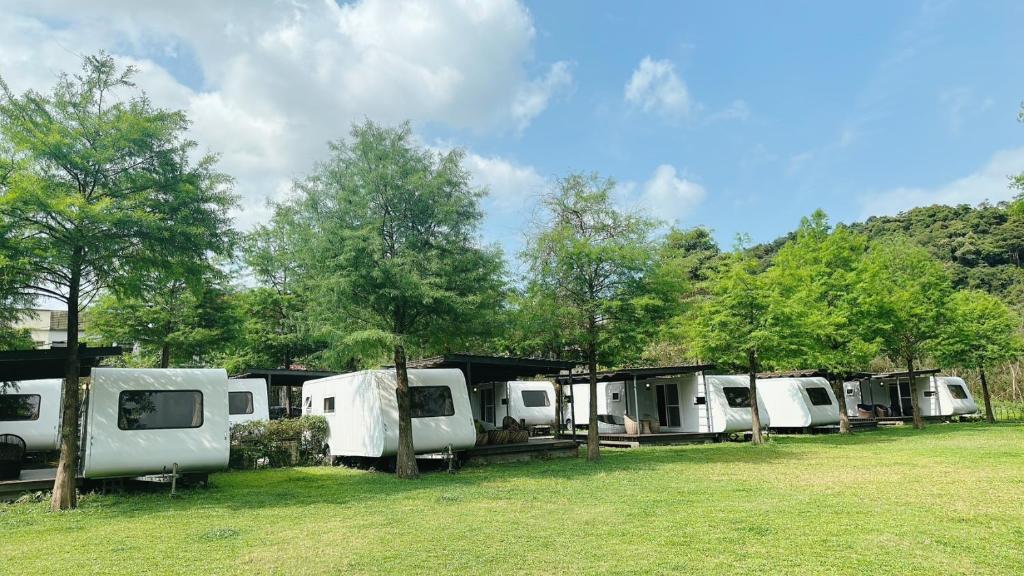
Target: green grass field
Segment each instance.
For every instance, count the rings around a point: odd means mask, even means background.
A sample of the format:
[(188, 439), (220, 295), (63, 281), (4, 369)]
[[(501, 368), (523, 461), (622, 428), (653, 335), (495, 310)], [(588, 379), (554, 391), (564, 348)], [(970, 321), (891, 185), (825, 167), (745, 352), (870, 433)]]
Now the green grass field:
[(607, 450), (601, 463), (559, 460), (466, 469), (455, 475), (436, 473), (408, 483), (384, 474), (335, 468), (317, 468), (229, 473), (213, 476), (211, 489), (189, 491), (174, 500), (164, 493), (85, 497), (78, 511), (51, 515), (44, 502), (0, 505), (0, 574), (193, 574), (337, 574), (346, 573), (599, 574), (1024, 574), (1024, 425), (933, 425), (921, 433), (905, 428), (860, 433), (850, 438), (830, 436), (776, 438), (765, 448), (734, 444)]

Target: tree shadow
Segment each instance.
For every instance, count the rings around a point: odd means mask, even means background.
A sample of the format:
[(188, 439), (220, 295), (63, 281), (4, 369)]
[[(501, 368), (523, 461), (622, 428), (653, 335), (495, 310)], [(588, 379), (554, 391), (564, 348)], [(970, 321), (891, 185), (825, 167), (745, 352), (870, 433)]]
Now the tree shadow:
[[(773, 436), (769, 444), (759, 447), (744, 443), (729, 443), (681, 446), (656, 446), (631, 449), (603, 449), (599, 462), (587, 462), (582, 449), (578, 458), (562, 458), (466, 467), (452, 475), (442, 471), (425, 473), (417, 480), (402, 480), (389, 473), (341, 468), (319, 467), (227, 472), (211, 476), (211, 488), (187, 490), (178, 498), (169, 501), (166, 494), (131, 494), (87, 500), (83, 508), (99, 507), (127, 517), (140, 516), (176, 510), (227, 510), (236, 511), (321, 505), (343, 506), (356, 503), (362, 506), (373, 506), (381, 500), (406, 497), (423, 492), (435, 492), (439, 499), (450, 493), (494, 483), (540, 480), (571, 480), (622, 472), (657, 473), (664, 468), (695, 467), (722, 464), (748, 465), (751, 478), (756, 478), (758, 466), (805, 460), (809, 456), (797, 448), (806, 445), (856, 446), (888, 444), (986, 430), (993, 425), (971, 423), (967, 424), (933, 424), (919, 431), (907, 426), (841, 435)], [(994, 425), (1009, 428), (1013, 425)]]

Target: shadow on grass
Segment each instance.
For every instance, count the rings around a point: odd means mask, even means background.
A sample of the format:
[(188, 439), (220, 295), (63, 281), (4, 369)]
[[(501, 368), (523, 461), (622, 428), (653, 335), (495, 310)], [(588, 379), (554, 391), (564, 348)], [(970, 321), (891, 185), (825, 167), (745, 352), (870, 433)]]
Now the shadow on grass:
[(495, 482), (505, 483), (526, 480), (562, 481), (623, 472), (655, 472), (669, 466), (702, 466), (710, 464), (758, 464), (803, 458), (799, 451), (781, 450), (771, 444), (760, 448), (745, 444), (710, 444), (689, 446), (664, 446), (626, 450), (603, 449), (601, 461), (591, 463), (586, 460), (582, 450), (580, 457), (467, 467), (455, 474), (440, 472), (428, 473), (413, 481), (402, 480), (388, 473), (340, 468), (318, 467), (252, 471), (234, 471), (211, 476), (211, 488), (190, 490), (172, 501), (164, 494), (130, 494), (91, 498), (86, 508), (96, 507), (126, 517), (141, 516), (173, 510), (230, 510), (234, 511), (320, 505), (342, 506), (355, 503), (373, 507), (377, 501), (434, 491), (441, 498), (447, 491), (471, 488)]
[[(990, 429), (991, 424), (966, 424), (933, 424), (919, 431), (907, 426), (871, 431), (861, 431), (851, 435), (777, 436), (762, 448), (743, 443), (646, 447), (628, 450), (603, 449), (601, 461), (593, 463), (586, 461), (583, 449), (580, 457), (467, 467), (455, 474), (436, 472), (424, 474), (416, 481), (402, 480), (388, 473), (338, 468), (320, 467), (228, 472), (211, 476), (212, 488), (187, 491), (179, 498), (171, 500), (164, 494), (137, 494), (89, 499), (86, 508), (94, 507), (128, 517), (162, 513), (172, 510), (228, 510), (235, 511), (318, 505), (342, 506), (355, 503), (373, 507), (377, 502), (424, 492), (435, 492), (440, 499), (448, 491), (476, 487), (494, 482), (513, 482), (524, 480), (564, 481), (622, 472), (656, 473), (666, 467), (697, 467), (713, 464), (744, 464), (752, 466), (751, 477), (757, 476), (756, 466), (805, 459), (807, 454), (794, 448), (810, 445), (854, 446), (877, 445)], [(1000, 428), (1013, 428), (1007, 425), (995, 425)]]

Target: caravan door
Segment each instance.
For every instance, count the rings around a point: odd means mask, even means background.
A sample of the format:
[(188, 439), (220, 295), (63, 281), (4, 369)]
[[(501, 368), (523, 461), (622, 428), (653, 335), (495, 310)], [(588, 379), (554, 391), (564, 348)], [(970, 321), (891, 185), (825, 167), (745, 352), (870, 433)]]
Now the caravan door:
[(656, 386), (656, 392), (659, 423), (661, 427), (677, 428), (681, 427), (681, 417), (678, 385), (675, 382), (667, 384), (660, 384)]

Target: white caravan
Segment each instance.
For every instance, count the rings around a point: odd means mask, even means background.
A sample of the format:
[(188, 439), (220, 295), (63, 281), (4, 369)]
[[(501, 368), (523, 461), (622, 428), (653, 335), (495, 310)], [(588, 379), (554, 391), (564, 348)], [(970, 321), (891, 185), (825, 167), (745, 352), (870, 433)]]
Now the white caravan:
[[(597, 382), (597, 401), (598, 429), (599, 433), (616, 434), (625, 434), (625, 423), (624, 418), (626, 414), (625, 386), (624, 382)], [(588, 427), (590, 404), (589, 383), (579, 383), (563, 386), (563, 419), (565, 428), (571, 430), (573, 422), (579, 427)]]
[(59, 450), (60, 444), (61, 403), (63, 381), (59, 379), (45, 379), (43, 380), (28, 380), (14, 383), (0, 391), (0, 434), (12, 434), (22, 439), (26, 443), (26, 452), (43, 452)]
[[(329, 423), (328, 445), (332, 457), (380, 458), (397, 455), (398, 445), (398, 414), (395, 370), (389, 369), (353, 372), (305, 382), (302, 389), (304, 415), (324, 415)], [(462, 371), (458, 369), (409, 369), (408, 373), (414, 450), (419, 454), (442, 452), (450, 446), (454, 451), (474, 447), (476, 434), (467, 387)]]
[[(668, 377), (624, 382), (598, 383), (598, 417), (600, 433), (620, 434), (625, 432), (625, 417), (635, 420), (649, 420), (657, 423), (661, 432), (690, 433), (726, 433), (750, 431), (752, 419), (748, 376), (703, 375), (699, 372)], [(568, 390), (569, 386), (564, 387), (564, 422), (568, 428), (574, 415), (576, 425), (588, 425), (589, 386), (586, 382), (572, 385), (571, 396)], [(762, 399), (758, 399), (759, 413), (762, 428), (769, 426), (770, 418)]]
[[(944, 418), (978, 413), (978, 407), (966, 383), (959, 377), (925, 375), (916, 377), (918, 401), (922, 417)], [(890, 377), (888, 378), (867, 378), (844, 383), (848, 416), (858, 417), (858, 405), (868, 406), (879, 405), (886, 407), (890, 416), (912, 416), (911, 394), (908, 377)]]
[(82, 475), (87, 478), (131, 477), (172, 472), (176, 463), (179, 473), (206, 473), (227, 468), (229, 455), (228, 382), (226, 371), (219, 369), (137, 369), (93, 368), (83, 429), (84, 458), (82, 464)]
[(772, 428), (789, 429), (834, 425), (839, 423), (839, 406), (831, 387), (826, 379), (818, 377), (758, 378), (757, 387), (758, 395), (768, 414)]
[(257, 420), (269, 420), (269, 409), (267, 385), (265, 380), (261, 378), (252, 378), (250, 379), (229, 379), (228, 384), (228, 396), (229, 418), (230, 425), (234, 425)]
[(510, 416), (527, 427), (538, 426), (557, 426), (555, 385), (548, 381), (511, 381), (503, 382), (486, 383), (475, 386), (470, 396), (473, 416), (482, 423), (485, 428), (490, 429), (501, 428), (505, 417)]

